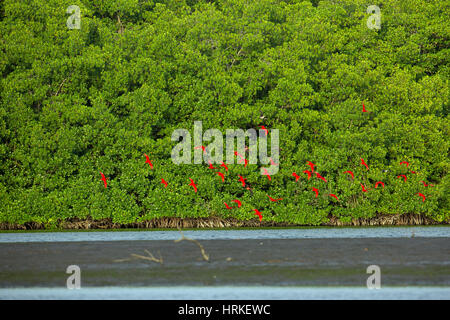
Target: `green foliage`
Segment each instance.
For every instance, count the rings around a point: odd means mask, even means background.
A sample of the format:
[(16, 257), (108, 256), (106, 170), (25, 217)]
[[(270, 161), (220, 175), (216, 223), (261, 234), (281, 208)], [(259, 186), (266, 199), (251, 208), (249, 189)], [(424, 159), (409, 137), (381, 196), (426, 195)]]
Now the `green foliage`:
[[(13, 223), (40, 222), (51, 228), (59, 221), (71, 218), (111, 219), (118, 223), (131, 223), (159, 217), (232, 217), (245, 220), (256, 219), (252, 209), (261, 210), (266, 221), (319, 225), (334, 216), (344, 221), (384, 214), (420, 213), (441, 222), (449, 220), (449, 103), (449, 4), (442, 0), (382, 0), (377, 4), (381, 9), (381, 30), (367, 28), (367, 2), (361, 0), (321, 1), (243, 1), (235, 0), (207, 1), (105, 0), (97, 1), (41, 0), (5, 1), (0, 4), (0, 214), (0, 221)], [(203, 128), (229, 129), (266, 127), (280, 129), (280, 171), (269, 180), (259, 174), (259, 165), (230, 165), (224, 182), (205, 165), (174, 165), (169, 157), (174, 144), (170, 138), (174, 129), (185, 128), (192, 132), (193, 121), (203, 121)], [(66, 8), (73, 3), (81, 8), (81, 29), (68, 29)], [(309, 182), (303, 173), (308, 159), (314, 162), (328, 183), (313, 178)], [(240, 199), (243, 204), (240, 209), (227, 210), (222, 202), (234, 205), (232, 199)], [(251, 191), (243, 188), (238, 180), (239, 173), (247, 178)], [(151, 171), (145, 162), (144, 153), (150, 156), (155, 168)], [(107, 190), (103, 187), (99, 170), (109, 178)], [(188, 185), (190, 177), (199, 185), (197, 194)], [(344, 173), (347, 169), (355, 172), (355, 181)], [(385, 188), (373, 188), (376, 181), (384, 181)], [(359, 164), (363, 157), (370, 167), (369, 171)], [(425, 203), (416, 195), (419, 191), (428, 197)], [(266, 194), (284, 200), (271, 203)], [(291, 175), (293, 171), (302, 176), (297, 183)], [(410, 167), (399, 166), (399, 161), (409, 161)], [(167, 189), (160, 183), (162, 177), (169, 182)], [(396, 177), (406, 173), (407, 183)], [(361, 113), (363, 100), (369, 112)], [(321, 190), (316, 199), (312, 187)], [(329, 193), (337, 194), (339, 201), (329, 197)], [(420, 181), (436, 185), (425, 188)], [(362, 193), (361, 183), (370, 190)]]

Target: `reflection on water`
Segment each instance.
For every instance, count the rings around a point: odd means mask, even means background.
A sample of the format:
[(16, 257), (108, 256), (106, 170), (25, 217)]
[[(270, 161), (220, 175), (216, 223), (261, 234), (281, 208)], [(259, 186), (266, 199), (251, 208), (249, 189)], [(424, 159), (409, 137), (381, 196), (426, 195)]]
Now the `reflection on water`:
[(408, 299), (417, 300), (428, 299), (450, 300), (450, 287), (389, 287), (369, 290), (363, 287), (272, 287), (268, 286), (254, 287), (229, 287), (151, 287), (136, 288), (124, 287), (106, 287), (84, 288), (71, 290), (63, 288), (22, 288), (0, 289), (0, 299), (26, 299), (30, 300), (39, 299), (71, 299), (120, 300), (209, 300), (278, 300), (282, 299), (291, 300), (376, 300), (380, 299), (393, 300), (403, 300)]
[[(239, 239), (295, 239), (318, 238), (407, 238), (412, 236), (417, 237), (450, 237), (450, 226), (430, 226), (426, 227), (422, 226), (417, 227), (378, 227), (364, 228), (360, 227), (354, 228), (329, 228), (325, 227), (313, 228), (277, 229), (211, 230), (188, 230), (184, 231), (185, 236), (200, 240), (209, 240), (220, 239), (224, 240)], [(109, 241), (132, 240), (175, 240), (180, 238), (180, 233), (177, 231), (122, 231), (106, 232), (97, 231), (93, 232), (30, 232), (8, 233), (0, 233), (0, 243), (23, 242), (50, 242), (85, 241)]]

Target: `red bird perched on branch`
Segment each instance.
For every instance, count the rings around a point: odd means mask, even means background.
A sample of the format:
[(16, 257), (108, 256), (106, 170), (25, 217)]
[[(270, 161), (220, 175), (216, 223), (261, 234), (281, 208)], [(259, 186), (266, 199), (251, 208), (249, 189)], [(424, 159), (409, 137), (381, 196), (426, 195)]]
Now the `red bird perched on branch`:
[(363, 158), (359, 158), (361, 159), (361, 164), (365, 166), (367, 169), (368, 171), (369, 169), (369, 168), (367, 164), (366, 163)]
[(247, 179), (243, 178), (240, 174), (239, 177), (239, 181), (242, 182), (242, 186), (245, 187), (245, 180)]
[(367, 110), (365, 108), (364, 102), (362, 102), (362, 108), (363, 106), (362, 112), (367, 112)]
[(381, 184), (384, 189), (384, 185), (385, 186), (383, 182), (379, 181), (375, 183), (375, 188), (377, 188), (378, 184)]
[(405, 161), (400, 162), (400, 165), (405, 164), (406, 164), (407, 168), (409, 166), (409, 162)]
[(262, 221), (262, 214), (259, 210), (255, 209), (252, 210), (256, 212), (254, 214), (259, 216), (259, 220)]
[(319, 190), (318, 189), (313, 187), (312, 189), (315, 193), (315, 198), (317, 198), (319, 193)]
[(266, 175), (269, 180), (271, 180), (271, 177), (268, 172), (266, 168), (263, 168), (264, 172), (263, 174)]
[(240, 200), (234, 199), (236, 200), (233, 200), (231, 201), (237, 203), (238, 207), (239, 208), (240, 208), (242, 204)]
[(296, 177), (295, 178), (295, 181), (299, 181), (297, 180), (301, 177), (299, 176), (294, 172), (293, 171), (292, 176)]
[(311, 172), (314, 172), (314, 167), (317, 166), (310, 161), (307, 161), (307, 163), (310, 167), (311, 168)]
[(435, 185), (429, 184), (427, 184), (423, 181), (419, 181), (422, 183), (424, 183), (422, 184), (426, 187), (430, 186), (428, 187), (432, 187)]
[(225, 168), (226, 171), (228, 171), (228, 169), (227, 165), (223, 162), (222, 163), (220, 166)]
[(353, 172), (348, 170), (349, 171), (345, 171), (344, 174), (348, 173), (348, 175), (349, 173), (354, 181), (354, 176)]
[(145, 164), (146, 163), (148, 163), (151, 169), (153, 169), (153, 165), (151, 161), (152, 160), (150, 160), (148, 155), (144, 153), (144, 154), (146, 158)]
[(261, 129), (265, 131), (265, 136), (269, 135), (268, 134), (268, 130), (263, 126), (260, 126)]
[(220, 172), (217, 172), (217, 174), (221, 177), (222, 181), (223, 183), (225, 179), (224, 177), (224, 174)]
[(224, 202), (225, 205), (227, 209), (231, 209), (234, 207), (230, 207), (227, 203)]
[(326, 182), (328, 181), (317, 172), (315, 172), (317, 178), (323, 180), (325, 182)]
[(269, 197), (270, 201), (274, 202), (282, 200), (284, 198), (274, 199), (268, 195), (267, 196)]
[(361, 184), (362, 190), (363, 192), (367, 192), (368, 191), (363, 184)]
[(197, 186), (191, 178), (189, 178), (191, 182), (189, 185), (190, 186), (192, 186), (193, 187), (195, 192), (197, 192)]
[(306, 170), (302, 172), (305, 173), (308, 175), (308, 180), (310, 180), (312, 173), (311, 171)]
[(234, 151), (234, 155), (237, 156), (238, 156), (242, 159), (244, 159), (244, 157), (236, 151)]
[(102, 177), (101, 180), (103, 181), (105, 189), (106, 187), (107, 189), (107, 181), (105, 181), (110, 179), (108, 177), (107, 179), (101, 171), (100, 173)]
[(333, 194), (329, 194), (329, 196), (333, 197), (337, 200), (339, 201), (338, 197), (337, 196)]
[(424, 195), (421, 193), (416, 193), (416, 195), (420, 195), (418, 196), (422, 197), (422, 201), (424, 202), (426, 198), (425, 195)]
[(168, 184), (163, 178), (162, 178), (161, 179), (161, 183), (165, 185), (166, 188)]
[(407, 180), (407, 179), (406, 175), (400, 175), (396, 177), (399, 178), (403, 177), (404, 178), (404, 182), (408, 181)]

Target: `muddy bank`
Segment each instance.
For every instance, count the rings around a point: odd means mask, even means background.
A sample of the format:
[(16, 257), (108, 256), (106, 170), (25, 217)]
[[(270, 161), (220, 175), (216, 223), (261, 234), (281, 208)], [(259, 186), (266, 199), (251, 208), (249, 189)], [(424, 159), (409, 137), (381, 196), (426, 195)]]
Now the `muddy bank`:
[(450, 242), (448, 238), (375, 238), (353, 239), (343, 238), (339, 239), (281, 239), (203, 240), (199, 241), (208, 257), (207, 261), (199, 246), (189, 241), (176, 242), (167, 240), (60, 242), (24, 243), (0, 243), (0, 287), (65, 287), (67, 278), (66, 269), (69, 265), (78, 265), (81, 270), (82, 286), (176, 286), (187, 285), (202, 286), (245, 285), (352, 286), (365, 287), (368, 276), (366, 270), (369, 265), (378, 265), (381, 269), (382, 286), (450, 286)]
[[(142, 228), (146, 229), (159, 228), (221, 228), (244, 227), (281, 227), (312, 226), (308, 225), (275, 222), (271, 221), (260, 221), (256, 219), (249, 220), (227, 219), (217, 217), (203, 218), (187, 218), (163, 217), (146, 221), (126, 224), (114, 223), (109, 219), (94, 220), (89, 218), (85, 219), (74, 218), (57, 222), (57, 228), (62, 229), (101, 229)], [(347, 222), (343, 222), (335, 217), (330, 217), (328, 222), (319, 226), (387, 226), (430, 225), (449, 224), (450, 221), (438, 222), (428, 217), (416, 214), (403, 214), (401, 215), (379, 215), (373, 218), (364, 219), (360, 218)], [(29, 222), (22, 224), (15, 224), (3, 222), (0, 225), (0, 230), (39, 230), (47, 228), (45, 224), (34, 222)]]

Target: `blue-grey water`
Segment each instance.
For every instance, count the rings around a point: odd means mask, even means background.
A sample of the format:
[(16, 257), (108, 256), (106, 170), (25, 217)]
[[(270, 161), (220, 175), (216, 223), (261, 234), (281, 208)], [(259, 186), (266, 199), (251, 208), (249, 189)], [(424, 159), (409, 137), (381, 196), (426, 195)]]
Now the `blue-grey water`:
[(69, 300), (73, 299), (80, 300), (86, 299), (93, 300), (220, 300), (279, 300), (283, 299), (290, 300), (375, 300), (421, 300), (425, 299), (438, 300), (450, 300), (450, 288), (446, 287), (389, 287), (377, 289), (370, 289), (362, 287), (274, 287), (270, 286), (252, 287), (238, 287), (228, 286), (226, 287), (150, 287), (143, 288), (117, 287), (101, 287), (76, 289), (56, 288), (18, 288), (0, 289), (0, 299), (23, 299), (27, 300), (44, 299), (60, 299)]
[[(450, 237), (450, 226), (419, 226), (417, 227), (387, 227), (343, 228), (304, 228), (282, 229), (265, 229), (249, 230), (245, 229), (237, 230), (189, 230), (183, 231), (185, 236), (199, 240), (211, 240), (218, 239), (222, 240), (243, 239), (316, 239), (320, 238), (324, 239), (337, 238), (398, 238), (423, 237)], [(180, 238), (180, 231), (120, 231), (106, 232), (96, 231), (94, 232), (29, 232), (7, 233), (0, 233), (0, 243), (27, 242), (62, 242), (85, 241), (112, 241), (135, 240), (175, 240)]]
[[(435, 262), (436, 252), (429, 258), (424, 246), (418, 252), (426, 259), (431, 259), (433, 264), (425, 268), (436, 275), (427, 278), (422, 270), (427, 261), (412, 261), (417, 267), (417, 278), (424, 280), (424, 286), (418, 282), (411, 282), (409, 271), (399, 272), (397, 276), (405, 276), (404, 286), (388, 286), (370, 290), (365, 287), (365, 277), (361, 282), (361, 286), (345, 285), (339, 287), (321, 286), (313, 287), (309, 285), (275, 286), (271, 284), (256, 286), (211, 285), (195, 286), (180, 284), (174, 280), (174, 286), (157, 285), (151, 286), (136, 286), (132, 284), (123, 287), (116, 284), (104, 287), (96, 285), (74, 290), (65, 289), (64, 283), (65, 277), (65, 266), (61, 266), (61, 286), (49, 287), (47, 277), (35, 286), (0, 287), (0, 299), (95, 299), (99, 300), (110, 299), (139, 299), (202, 300), (206, 299), (235, 300), (271, 300), (286, 299), (290, 300), (341, 299), (371, 300), (384, 299), (388, 300), (409, 299), (415, 300), (430, 299), (441, 299), (450, 300), (450, 286), (444, 286), (447, 282), (448, 248), (445, 241), (443, 246), (438, 248), (437, 255), (441, 259)], [(270, 229), (210, 230), (183, 230), (185, 236), (196, 240), (307, 239), (367, 239), (362, 241), (377, 241), (381, 243), (387, 238), (428, 238), (433, 242), (432, 238), (441, 238), (441, 242), (450, 237), (450, 226), (410, 226), (406, 227), (338, 227)], [(11, 246), (19, 246), (25, 260), (30, 254), (27, 244), (43, 242), (42, 246), (51, 246), (60, 243), (61, 248), (78, 245), (74, 242), (80, 242), (83, 249), (79, 254), (80, 258), (91, 257), (84, 246), (106, 241), (169, 240), (181, 239), (179, 231), (119, 231), (105, 232), (99, 231), (83, 232), (32, 232), (0, 233), (0, 241), (6, 250)], [(381, 257), (374, 242), (372, 246), (366, 244), (362, 247), (370, 247), (367, 256), (372, 252), (386, 265), (386, 259), (405, 268), (409, 268), (408, 263), (412, 258), (408, 255), (402, 258), (398, 256), (389, 257), (390, 251)], [(140, 269), (133, 269), (133, 264), (111, 265), (94, 255), (91, 259), (84, 262), (88, 271), (98, 265), (102, 268), (112, 266), (126, 273), (127, 265), (133, 273)], [(56, 259), (66, 259), (64, 252), (57, 253), (55, 247), (50, 248), (41, 252), (50, 261), (52, 257)], [(10, 261), (3, 266), (14, 276), (14, 272), (7, 268), (8, 264), (15, 263), (18, 252), (14, 251)], [(179, 257), (165, 266), (168, 270), (176, 270)], [(281, 259), (276, 267), (273, 262), (265, 262), (266, 267), (281, 268), (285, 262)], [(328, 261), (327, 253), (323, 250), (317, 253), (324, 261)], [(336, 260), (331, 245), (329, 264)], [(32, 268), (23, 277), (30, 277), (37, 271)], [(436, 251), (436, 247), (426, 241), (426, 247)], [(246, 262), (235, 251), (236, 261)], [(47, 269), (42, 267), (36, 275), (45, 274)], [(200, 264), (207, 274), (209, 264)], [(149, 265), (151, 272), (159, 272), (155, 266)], [(170, 251), (165, 251), (165, 258), (170, 259)], [(384, 280), (394, 282), (394, 278), (388, 278), (389, 273)], [(167, 249), (173, 250), (177, 248), (167, 244)], [(373, 262), (360, 260), (363, 265)], [(192, 262), (183, 262), (192, 268)], [(312, 258), (302, 257), (305, 261)], [(298, 262), (294, 268), (300, 268)], [(192, 250), (199, 249), (192, 245)], [(117, 247), (123, 251), (123, 246)], [(361, 268), (363, 274), (367, 271)], [(308, 250), (304, 245), (303, 251)], [(229, 268), (233, 266), (230, 261)]]

